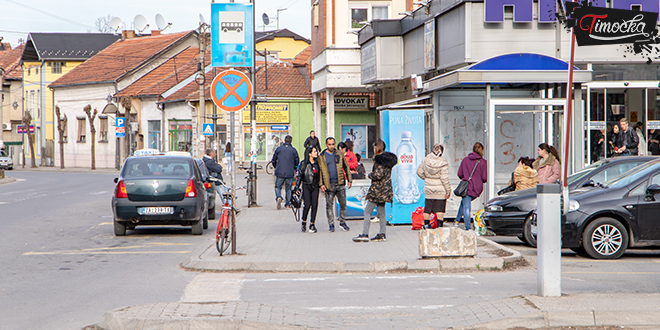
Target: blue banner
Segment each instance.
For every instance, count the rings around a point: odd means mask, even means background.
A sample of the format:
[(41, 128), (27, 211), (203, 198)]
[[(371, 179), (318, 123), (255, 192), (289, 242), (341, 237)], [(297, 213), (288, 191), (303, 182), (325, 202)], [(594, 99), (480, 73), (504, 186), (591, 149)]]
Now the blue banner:
[(254, 55), (253, 42), (254, 35), (253, 26), (253, 9), (252, 4), (228, 3), (212, 3), (211, 8), (211, 65), (215, 67), (251, 67), (253, 63), (253, 53)]

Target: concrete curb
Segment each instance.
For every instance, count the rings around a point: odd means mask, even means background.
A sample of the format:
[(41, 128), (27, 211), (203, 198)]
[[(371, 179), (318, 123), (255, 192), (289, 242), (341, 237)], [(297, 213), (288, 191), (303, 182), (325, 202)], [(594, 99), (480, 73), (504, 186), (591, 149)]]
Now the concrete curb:
[(15, 178), (11, 177), (5, 177), (5, 178), (0, 180), (0, 184), (5, 184), (12, 183), (18, 181)]
[(214, 244), (192, 253), (190, 257), (179, 265), (183, 268), (190, 271), (244, 272), (272, 272), (276, 273), (297, 272), (338, 273), (382, 273), (394, 271), (414, 272), (423, 271), (453, 271), (466, 270), (470, 271), (503, 270), (507, 264), (522, 259), (522, 255), (517, 251), (506, 247), (487, 239), (478, 236), (478, 240), (512, 255), (504, 257), (484, 258), (463, 257), (451, 258), (430, 258), (405, 261), (347, 262), (250, 262), (243, 261), (239, 262), (233, 261), (204, 260), (206, 255), (216, 253)]
[(540, 311), (522, 316), (499, 320), (459, 328), (467, 330), (488, 329), (509, 329), (523, 326), (529, 329), (540, 329), (550, 327), (577, 327), (582, 326), (587, 327), (596, 326), (643, 327), (657, 328), (660, 323), (660, 313), (656, 311), (604, 311), (593, 310), (589, 311)]

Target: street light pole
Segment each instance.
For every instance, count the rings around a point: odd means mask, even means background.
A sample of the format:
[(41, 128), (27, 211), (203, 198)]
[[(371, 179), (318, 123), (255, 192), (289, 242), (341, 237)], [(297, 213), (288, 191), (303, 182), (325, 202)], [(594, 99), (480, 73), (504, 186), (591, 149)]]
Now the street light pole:
[[(257, 194), (256, 193), (256, 183), (257, 179), (256, 168), (257, 149), (256, 112), (255, 106), (256, 94), (256, 75), (254, 51), (256, 50), (255, 45), (254, 30), (255, 32), (255, 21), (253, 18), (252, 23), (252, 41), (253, 59), (250, 74), (251, 74), (250, 78), (253, 86), (253, 97), (250, 103), (251, 132), (251, 168), (252, 172), (251, 177), (252, 188), (251, 190), (253, 197), (252, 204), (256, 205)], [(251, 0), (252, 5), (253, 17), (255, 17), (255, 12), (256, 0)]]

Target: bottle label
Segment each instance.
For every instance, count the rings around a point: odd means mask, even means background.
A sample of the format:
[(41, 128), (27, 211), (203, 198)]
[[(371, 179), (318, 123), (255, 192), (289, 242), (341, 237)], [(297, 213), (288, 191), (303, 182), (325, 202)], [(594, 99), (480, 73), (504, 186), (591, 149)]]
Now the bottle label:
[(413, 164), (414, 160), (414, 155), (410, 154), (411, 155), (404, 154), (400, 156), (400, 162), (403, 164)]

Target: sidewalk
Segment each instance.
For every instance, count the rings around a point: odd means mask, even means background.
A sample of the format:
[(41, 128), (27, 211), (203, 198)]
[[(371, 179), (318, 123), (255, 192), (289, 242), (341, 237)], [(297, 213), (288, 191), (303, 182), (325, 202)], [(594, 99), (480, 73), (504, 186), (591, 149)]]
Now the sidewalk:
[[(569, 326), (588, 326), (611, 325), (651, 329), (660, 326), (660, 294), (581, 294), (550, 298), (529, 295), (483, 301), (468, 305), (402, 314), (392, 313), (372, 313), (341, 315), (312, 310), (276, 307), (238, 299), (230, 301), (216, 301), (213, 290), (226, 290), (220, 276), (208, 276), (210, 283), (204, 283), (205, 295), (212, 297), (204, 300), (184, 299), (178, 302), (159, 303), (127, 307), (107, 312), (97, 326), (103, 329), (346, 329), (518, 329)], [(259, 175), (258, 207), (246, 208), (246, 196), (241, 191), (237, 204), (242, 209), (237, 220), (237, 255), (218, 256), (213, 240), (207, 246), (189, 256), (180, 266), (190, 271), (223, 273), (253, 272), (365, 273), (394, 272), (469, 272), (503, 268), (506, 264), (521, 259), (520, 253), (483, 238), (479, 238), (477, 256), (470, 258), (448, 258), (420, 260), (418, 250), (418, 231), (412, 231), (409, 226), (387, 226), (387, 242), (354, 243), (351, 239), (362, 231), (362, 221), (347, 221), (352, 230), (344, 232), (336, 225), (337, 232), (329, 233), (324, 207), (320, 207), (317, 219), (318, 234), (300, 233), (300, 223), (295, 222), (292, 211), (287, 209), (276, 210), (273, 190), (274, 178), (263, 173)], [(376, 233), (378, 224), (372, 224), (370, 237)], [(214, 228), (216, 222), (212, 221), (209, 228)], [(239, 184), (243, 176), (237, 175)], [(319, 206), (325, 205), (322, 197)]]

